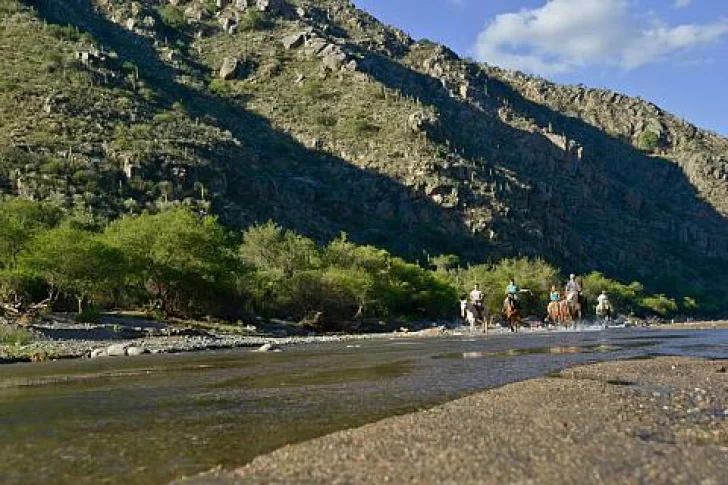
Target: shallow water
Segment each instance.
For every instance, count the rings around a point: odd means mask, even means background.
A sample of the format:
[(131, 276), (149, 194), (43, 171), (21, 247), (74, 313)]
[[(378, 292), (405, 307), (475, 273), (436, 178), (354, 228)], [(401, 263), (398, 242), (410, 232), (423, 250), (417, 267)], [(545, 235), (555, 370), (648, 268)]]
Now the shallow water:
[(634, 330), (540, 333), (506, 336), (376, 340), (289, 347), (282, 353), (253, 353), (243, 350), (187, 354), (145, 356), (132, 359), (82, 360), (0, 366), (0, 483), (140, 483), (164, 483), (179, 476), (194, 474), (219, 465), (230, 467), (242, 465), (258, 454), (347, 427), (358, 426), (384, 417), (425, 408), (477, 391), (532, 377), (547, 375), (573, 365), (606, 360), (672, 355), (728, 359), (728, 330), (683, 331)]

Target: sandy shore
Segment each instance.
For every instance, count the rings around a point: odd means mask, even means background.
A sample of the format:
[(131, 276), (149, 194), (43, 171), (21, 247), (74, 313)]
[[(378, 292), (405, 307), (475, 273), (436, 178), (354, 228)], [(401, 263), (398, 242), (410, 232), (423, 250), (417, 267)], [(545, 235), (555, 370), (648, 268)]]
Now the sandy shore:
[(180, 482), (200, 483), (495, 483), (692, 483), (715, 484), (726, 483), (728, 472), (728, 363), (676, 358), (602, 363), (569, 369), (556, 376), (517, 383), (463, 398), (426, 411), (387, 419), (356, 429), (346, 430), (260, 456), (246, 466), (233, 471), (218, 470)]

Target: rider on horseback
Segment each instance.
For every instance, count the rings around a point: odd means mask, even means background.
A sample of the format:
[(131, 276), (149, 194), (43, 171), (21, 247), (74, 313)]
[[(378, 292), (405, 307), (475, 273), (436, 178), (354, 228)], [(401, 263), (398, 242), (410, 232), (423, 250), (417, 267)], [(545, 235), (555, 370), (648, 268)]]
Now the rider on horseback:
[(606, 291), (602, 291), (600, 295), (596, 298), (598, 303), (596, 309), (597, 316), (608, 315), (611, 313), (611, 304), (607, 295)]
[(483, 301), (484, 297), (483, 293), (479, 288), (479, 284), (475, 283), (474, 288), (470, 293), (470, 300), (473, 305), (478, 313), (476, 317), (481, 318), (484, 314), (484, 308)]
[(580, 294), (582, 290), (580, 282), (576, 278), (576, 274), (570, 274), (569, 280), (566, 284), (565, 289), (566, 296), (568, 301), (573, 301)]
[(550, 301), (552, 302), (556, 302), (560, 300), (561, 298), (560, 292), (557, 289), (555, 285), (552, 285), (550, 295)]
[(505, 313), (510, 303), (512, 309), (519, 309), (520, 307), (518, 296), (519, 293), (530, 293), (530, 290), (526, 289), (522, 289), (515, 283), (515, 279), (511, 278), (506, 288), (506, 297), (504, 301), (503, 308)]

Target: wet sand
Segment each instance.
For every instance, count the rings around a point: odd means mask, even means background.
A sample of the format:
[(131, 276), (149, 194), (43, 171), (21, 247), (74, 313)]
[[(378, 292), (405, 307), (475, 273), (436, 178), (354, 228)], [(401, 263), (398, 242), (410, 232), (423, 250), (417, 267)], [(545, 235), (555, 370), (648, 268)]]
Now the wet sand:
[(217, 470), (181, 482), (188, 483), (495, 483), (692, 483), (719, 484), (728, 481), (728, 362), (665, 357), (651, 360), (617, 361), (567, 369), (556, 376), (521, 382), (469, 396), (426, 411), (391, 418), (273, 451), (234, 471)]

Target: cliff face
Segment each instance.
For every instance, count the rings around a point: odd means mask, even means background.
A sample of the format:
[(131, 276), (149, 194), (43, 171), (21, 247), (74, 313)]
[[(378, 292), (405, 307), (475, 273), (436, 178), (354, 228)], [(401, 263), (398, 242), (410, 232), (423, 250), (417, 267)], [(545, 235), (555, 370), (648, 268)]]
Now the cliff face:
[(646, 280), (657, 290), (694, 294), (707, 285), (728, 288), (720, 270), (728, 257), (728, 141), (671, 116), (650, 103), (606, 91), (556, 85), (543, 80), (465, 61), (444, 47), (412, 39), (342, 0), (298, 1), (250, 0), (184, 1), (61, 0), (20, 3), (2, 0), (2, 49), (16, 55), (1, 57), (0, 187), (6, 194), (48, 199), (104, 217), (184, 203), (217, 213), (228, 223), (239, 226), (272, 219), (323, 240), (345, 230), (354, 240), (381, 245), (405, 255), (456, 253), (473, 262), (512, 255), (542, 256), (570, 270), (598, 269), (616, 277)]

